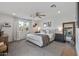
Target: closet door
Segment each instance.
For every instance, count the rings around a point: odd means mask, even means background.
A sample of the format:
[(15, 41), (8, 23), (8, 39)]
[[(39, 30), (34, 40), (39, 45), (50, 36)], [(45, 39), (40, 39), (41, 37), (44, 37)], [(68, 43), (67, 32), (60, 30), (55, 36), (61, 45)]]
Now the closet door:
[(18, 22), (18, 18), (14, 17), (13, 29), (13, 41), (16, 41), (17, 39), (17, 30)]
[(31, 22), (27, 20), (18, 20), (17, 31), (17, 40), (26, 39), (26, 35), (29, 31), (30, 33), (30, 30), (31, 26), (30, 28)]

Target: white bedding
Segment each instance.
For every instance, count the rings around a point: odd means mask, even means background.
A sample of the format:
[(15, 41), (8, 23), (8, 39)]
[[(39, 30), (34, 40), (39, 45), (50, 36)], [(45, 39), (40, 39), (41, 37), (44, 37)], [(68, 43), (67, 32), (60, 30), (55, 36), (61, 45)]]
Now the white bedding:
[(42, 45), (43, 47), (43, 44), (42, 37), (41, 37), (37, 35), (31, 34), (27, 34), (27, 40), (41, 47)]
[(48, 34), (42, 33), (36, 33), (34, 34), (39, 34), (48, 35), (50, 39), (50, 41), (54, 40), (55, 34), (55, 33)]
[(42, 45), (43, 47), (43, 44), (42, 37), (38, 35), (35, 34), (39, 34), (48, 35), (50, 39), (50, 41), (53, 41), (55, 36), (55, 34), (54, 33), (50, 34), (38, 33), (29, 33), (31, 34), (27, 34), (27, 38), (30, 38), (28, 39), (27, 40), (41, 47)]

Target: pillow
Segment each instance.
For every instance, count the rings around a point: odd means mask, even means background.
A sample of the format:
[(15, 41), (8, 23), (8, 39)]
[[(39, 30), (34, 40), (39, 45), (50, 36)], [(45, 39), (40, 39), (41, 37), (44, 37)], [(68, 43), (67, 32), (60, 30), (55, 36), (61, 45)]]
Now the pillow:
[(0, 46), (3, 46), (4, 44), (4, 42), (0, 42)]

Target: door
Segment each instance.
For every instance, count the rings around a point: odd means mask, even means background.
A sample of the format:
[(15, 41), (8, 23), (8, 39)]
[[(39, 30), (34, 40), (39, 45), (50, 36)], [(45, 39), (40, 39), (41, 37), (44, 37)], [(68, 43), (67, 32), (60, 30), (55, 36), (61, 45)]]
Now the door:
[(27, 20), (18, 20), (17, 31), (17, 40), (26, 39), (26, 36), (27, 32), (31, 32), (30, 31), (31, 26), (30, 28), (31, 22)]
[(64, 40), (67, 42), (71, 42), (74, 46), (75, 44), (75, 22), (66, 22), (68, 23), (63, 23), (63, 28)]

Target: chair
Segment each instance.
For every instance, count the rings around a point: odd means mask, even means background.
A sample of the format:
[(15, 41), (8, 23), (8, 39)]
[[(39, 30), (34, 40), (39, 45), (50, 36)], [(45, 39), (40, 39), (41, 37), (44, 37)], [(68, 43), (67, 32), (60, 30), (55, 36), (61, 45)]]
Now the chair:
[(0, 54), (4, 54), (3, 55), (7, 53), (8, 53), (8, 36), (3, 35), (1, 36), (0, 37)]

